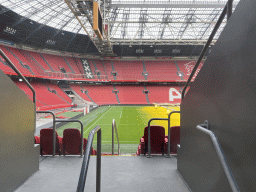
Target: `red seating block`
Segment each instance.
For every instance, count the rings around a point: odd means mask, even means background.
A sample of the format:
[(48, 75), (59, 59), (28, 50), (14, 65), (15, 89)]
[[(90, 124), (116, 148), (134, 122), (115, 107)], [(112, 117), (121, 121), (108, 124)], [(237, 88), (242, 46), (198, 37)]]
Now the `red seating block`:
[[(44, 128), (46, 129), (41, 129), (40, 134), (40, 146), (41, 150), (40, 151), (41, 155), (51, 155), (53, 152), (53, 129), (51, 128)], [(54, 153), (61, 155), (62, 147), (62, 137), (59, 137), (56, 131), (56, 152)]]

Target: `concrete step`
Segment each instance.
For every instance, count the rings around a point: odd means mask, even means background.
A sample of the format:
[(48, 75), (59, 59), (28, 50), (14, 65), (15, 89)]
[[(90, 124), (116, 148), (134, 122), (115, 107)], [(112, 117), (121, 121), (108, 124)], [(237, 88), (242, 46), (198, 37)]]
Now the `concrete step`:
[[(145, 156), (102, 156), (101, 185), (101, 191), (106, 192), (154, 192), (158, 191), (165, 192), (185, 192), (189, 191), (186, 185), (180, 177), (177, 170), (177, 160), (175, 157), (167, 158), (160, 156), (153, 156), (152, 158), (148, 158)], [(57, 191), (66, 192), (72, 192), (76, 191), (82, 163), (83, 159), (76, 156), (58, 156), (54, 158), (50, 157), (40, 157), (40, 170), (36, 173), (28, 180), (24, 184), (18, 188), (16, 192), (59, 192)], [(96, 191), (96, 156), (92, 156), (90, 160), (85, 187), (85, 191), (89, 191), (91, 192)]]

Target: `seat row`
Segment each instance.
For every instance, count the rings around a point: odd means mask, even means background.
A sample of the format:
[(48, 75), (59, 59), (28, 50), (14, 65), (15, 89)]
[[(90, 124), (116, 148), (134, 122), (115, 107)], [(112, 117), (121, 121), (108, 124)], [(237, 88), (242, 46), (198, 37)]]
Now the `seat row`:
[[(151, 154), (160, 154), (165, 155), (168, 151), (168, 137), (165, 133), (165, 128), (161, 126), (156, 125), (154, 126), (150, 126), (150, 138), (151, 150)], [(180, 144), (180, 126), (172, 126), (174, 127), (170, 127), (170, 154), (177, 154), (177, 145)], [(144, 154), (148, 153), (148, 127), (145, 127), (144, 132), (144, 136), (140, 139), (140, 143), (138, 147), (138, 151), (136, 153), (137, 155)]]
[[(65, 129), (63, 133), (63, 137), (58, 136), (57, 131), (56, 134), (56, 148), (55, 154), (58, 155), (80, 155), (81, 153), (81, 134), (79, 130), (74, 128), (68, 128), (70, 129)], [(40, 152), (41, 156), (44, 155), (52, 155), (53, 153), (53, 129), (51, 128), (40, 129), (40, 137), (36, 136), (35, 137), (35, 144), (40, 144)], [(83, 154), (87, 144), (87, 139), (83, 137)], [(96, 155), (97, 151), (92, 148), (91, 151), (91, 155)]]

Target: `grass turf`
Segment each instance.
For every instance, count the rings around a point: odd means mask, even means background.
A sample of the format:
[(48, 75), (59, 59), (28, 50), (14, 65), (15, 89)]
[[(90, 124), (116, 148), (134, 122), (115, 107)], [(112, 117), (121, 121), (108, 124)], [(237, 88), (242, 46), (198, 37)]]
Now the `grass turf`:
[[(137, 149), (140, 139), (144, 134), (144, 129), (147, 125), (150, 118), (167, 118), (167, 109), (162, 107), (158, 107), (126, 106), (105, 106), (99, 108), (84, 116), (78, 119), (84, 123), (84, 128), (83, 133), (85, 138), (88, 138), (89, 133), (92, 129), (98, 125), (102, 128), (102, 152), (111, 152), (112, 136), (112, 120), (115, 119), (117, 127), (120, 144), (121, 152), (124, 153), (136, 153)], [(62, 127), (57, 130), (59, 136), (63, 136), (63, 130), (66, 128), (78, 128), (80, 131), (80, 124), (76, 123), (70, 123)], [(171, 126), (180, 125), (180, 118), (179, 114), (174, 114), (171, 118)], [(167, 127), (168, 126), (167, 121), (153, 121), (150, 125), (160, 125), (166, 128), (166, 136), (168, 132)], [(94, 140), (93, 146), (96, 150), (96, 134)], [(115, 152), (117, 152), (117, 142), (115, 136)], [(173, 107), (173, 109), (179, 111), (179, 107)]]

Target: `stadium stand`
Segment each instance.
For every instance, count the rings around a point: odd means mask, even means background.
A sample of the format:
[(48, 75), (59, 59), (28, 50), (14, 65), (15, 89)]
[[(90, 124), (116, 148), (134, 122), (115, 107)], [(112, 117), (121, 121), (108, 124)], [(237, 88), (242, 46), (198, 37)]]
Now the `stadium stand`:
[[(184, 80), (188, 80), (189, 77), (196, 63), (196, 61), (177, 61), (178, 66), (181, 71), (182, 71), (184, 75), (183, 76)], [(203, 60), (198, 67), (197, 71), (196, 71), (195, 75), (194, 75), (192, 80), (194, 80), (200, 70), (203, 65)]]
[(113, 91), (114, 89), (112, 85), (96, 85), (92, 86), (86, 85), (82, 85), (83, 89), (87, 90), (88, 92), (88, 93), (94, 102), (101, 105), (108, 104), (118, 104), (116, 97)]
[[(64, 97), (64, 98), (68, 100), (64, 100), (56, 94), (50, 91), (52, 90), (42, 83), (38, 82), (31, 82), (31, 84), (34, 88), (37, 94), (37, 100), (36, 104), (37, 106), (37, 110), (44, 110), (48, 109), (60, 108), (71, 107), (72, 100), (66, 96), (64, 95), (67, 93), (65, 93), (59, 88), (55, 85), (51, 83), (47, 83), (47, 85), (51, 85), (49, 86), (55, 89), (51, 89), (56, 91), (56, 93), (57, 93)], [(32, 93), (28, 87), (26, 86), (24, 82), (21, 82), (15, 81), (15, 84), (27, 94), (32, 101)]]
[(148, 85), (146, 86), (149, 91), (148, 95), (149, 99), (149, 101), (151, 104), (154, 103), (172, 103), (170, 104), (180, 103), (181, 101), (181, 94), (179, 91), (181, 88), (179, 86), (175, 85), (176, 86), (172, 85)]
[(22, 74), (27, 75), (32, 75), (32, 74), (28, 69), (21, 65), (20, 61), (13, 55), (14, 54), (10, 52), (6, 46), (4, 46), (0, 45), (0, 47), (2, 50), (6, 55), (13, 63), (20, 71)]
[(43, 68), (45, 71), (51, 71), (51, 69), (45, 61), (41, 56), (40, 54), (36, 52), (28, 51), (28, 52), (30, 55), (31, 56), (35, 59), (35, 61), (39, 63)]
[(120, 103), (123, 104), (147, 104), (147, 102), (145, 94), (143, 91), (144, 89), (144, 87), (140, 85), (116, 85), (116, 89), (119, 91), (118, 95)]
[(42, 54), (44, 53), (41, 54), (48, 63), (53, 69), (54, 71), (59, 72), (68, 73), (72, 73), (71, 69), (70, 68), (67, 64), (62, 56), (51, 55), (49, 54)]
[(94, 63), (97, 68), (97, 69), (102, 77), (101, 76), (101, 80), (102, 78), (107, 79), (107, 75), (106, 71), (104, 67), (104, 62), (100, 60), (94, 60)]
[(65, 57), (66, 60), (72, 68), (76, 74), (83, 74), (82, 67), (80, 70), (79, 68), (76, 61), (75, 62), (75, 58), (67, 57)]
[(116, 70), (118, 74), (117, 77), (118, 80), (144, 80), (144, 77), (142, 76), (143, 68), (143, 63), (140, 61), (113, 61), (115, 68), (115, 72)]
[(147, 79), (150, 80), (179, 80), (179, 76), (177, 75), (177, 71), (178, 72), (174, 62), (172, 61), (145, 61), (145, 64), (146, 70), (148, 73)]
[(112, 75), (113, 73), (111, 72), (114, 72), (112, 69), (111, 61), (106, 60), (105, 62), (104, 60), (104, 64), (106, 69), (106, 73), (108, 77), (109, 80), (114, 80), (114, 76)]
[[(146, 80), (151, 81), (176, 81), (187, 80), (196, 62), (197, 61), (130, 61), (112, 60), (114, 61), (104, 60), (105, 61), (94, 59), (96, 60), (89, 59), (88, 61), (93, 75), (93, 79), (123, 80), (134, 81), (142, 81)], [(76, 78), (85, 79), (84, 69), (83, 69), (80, 58), (74, 58), (66, 56), (60, 56), (24, 50), (0, 45), (0, 47), (20, 71), (23, 75), (28, 76), (36, 75), (37, 76), (44, 76), (50, 78), (68, 78), (72, 79)], [(0, 61), (0, 69), (4, 70), (7, 73), (12, 73), (12, 69), (3, 64), (3, 58)], [(202, 61), (195, 75), (192, 80), (195, 78), (203, 65)]]
[(87, 91), (83, 89), (80, 85), (76, 84), (72, 84), (71, 86), (70, 84), (70, 88), (81, 97), (86, 101), (92, 102), (91, 101), (91, 99), (87, 96), (88, 95), (82, 92), (83, 91)]

